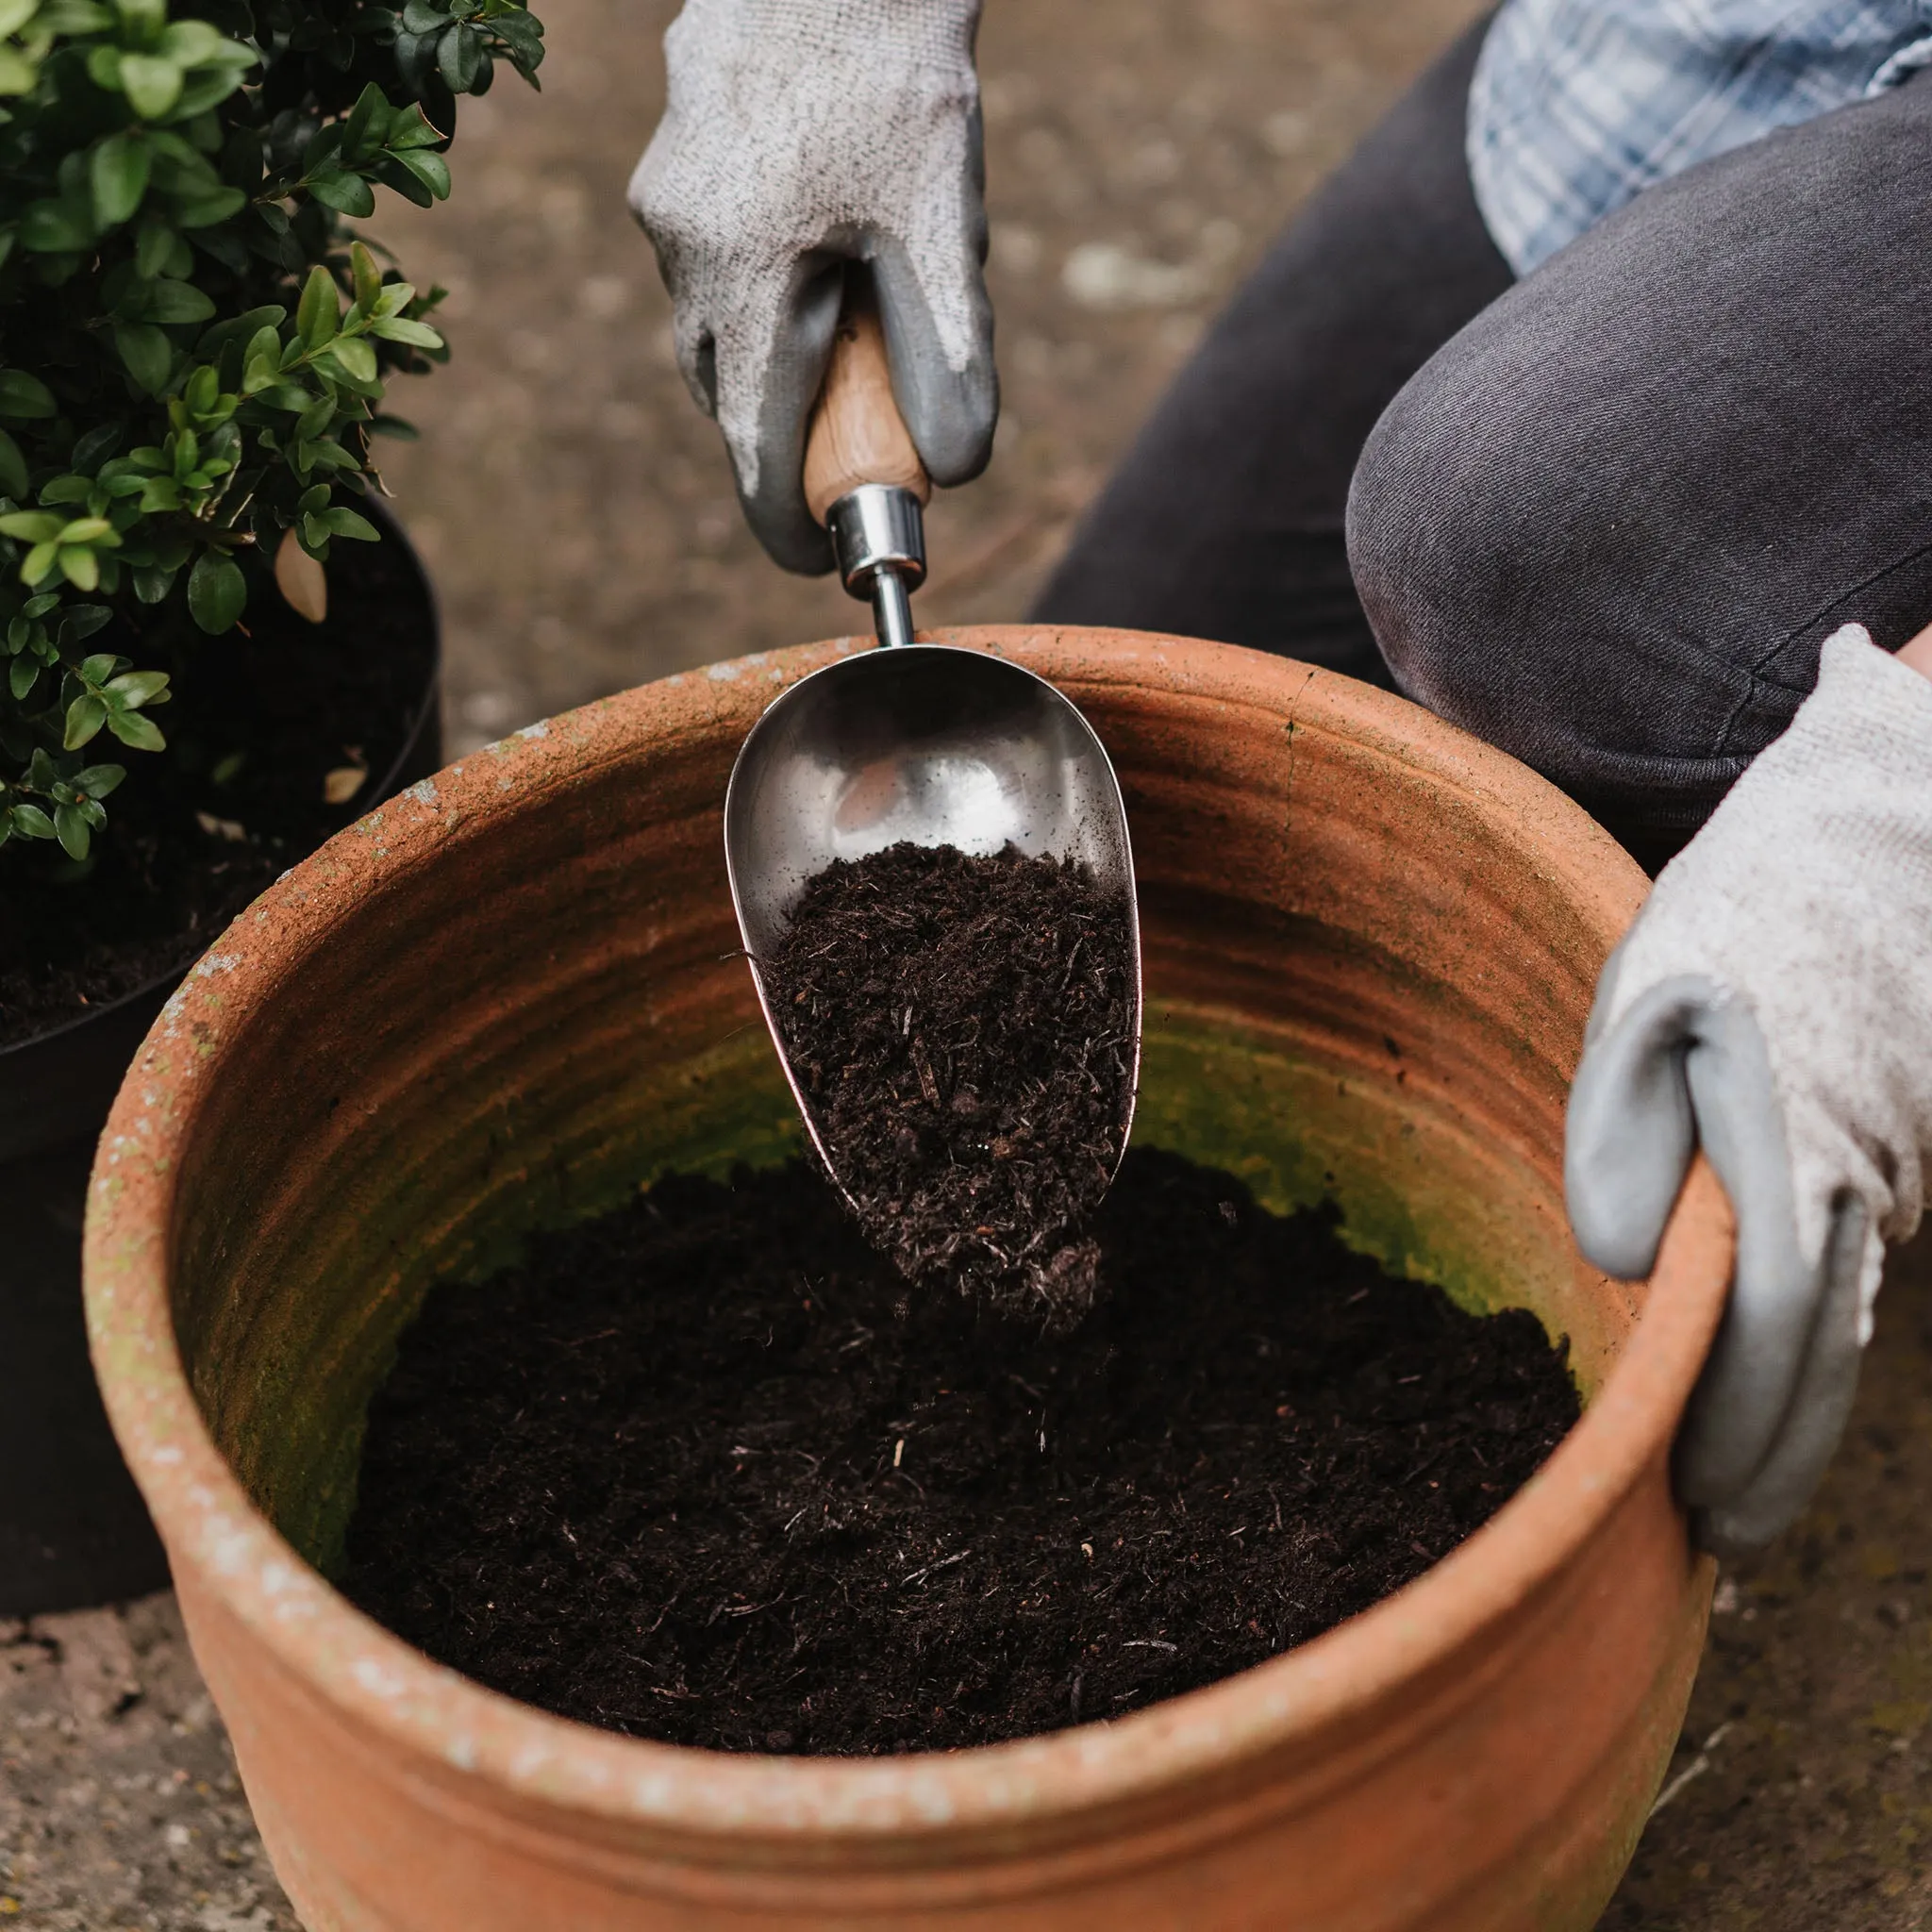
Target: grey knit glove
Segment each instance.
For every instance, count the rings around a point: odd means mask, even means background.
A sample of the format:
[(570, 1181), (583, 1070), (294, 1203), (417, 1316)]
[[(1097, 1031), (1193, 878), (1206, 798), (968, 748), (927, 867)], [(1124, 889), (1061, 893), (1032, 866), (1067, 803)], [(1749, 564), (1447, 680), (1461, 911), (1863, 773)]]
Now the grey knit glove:
[(1921, 1219), (1923, 1151), (1932, 1142), (1932, 681), (1880, 651), (1856, 624), (1824, 643), (1819, 683), (1786, 732), (1750, 766), (1700, 833), (1667, 869), (1603, 974), (1570, 1105), (1566, 1166), (1570, 1216), (1585, 1256), (1626, 1279), (1647, 1274), (1695, 1144), (1705, 1148), (1739, 1215), (1739, 1249), (1730, 1307), (1676, 1444), (1676, 1480), (1705, 1545), (1723, 1556), (1762, 1547), (1802, 1510), (1837, 1443), (1852, 1402), (1886, 1242), (1908, 1238)]
[(982, 267), (986, 250), (981, 129), (973, 49), (981, 0), (689, 0), (667, 34), (668, 108), (630, 183), (630, 205), (654, 243), (675, 307), (678, 361), (695, 398), (719, 420), (750, 525), (777, 562), (805, 573), (831, 568), (831, 549), (802, 498), (801, 475), (808, 414), (824, 375), (840, 304), (842, 260), (872, 264), (898, 404), (927, 471), (942, 486), (967, 481), (986, 464), (998, 407)]

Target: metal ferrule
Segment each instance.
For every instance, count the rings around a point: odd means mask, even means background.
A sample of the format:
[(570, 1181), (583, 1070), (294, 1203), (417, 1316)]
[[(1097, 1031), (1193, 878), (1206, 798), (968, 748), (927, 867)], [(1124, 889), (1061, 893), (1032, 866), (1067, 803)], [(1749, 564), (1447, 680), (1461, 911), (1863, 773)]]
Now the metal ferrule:
[(926, 573), (923, 515), (920, 500), (908, 490), (893, 485), (864, 484), (833, 503), (826, 519), (841, 580), (850, 595), (866, 600), (874, 596), (873, 577), (883, 568), (895, 574), (908, 592), (918, 588)]

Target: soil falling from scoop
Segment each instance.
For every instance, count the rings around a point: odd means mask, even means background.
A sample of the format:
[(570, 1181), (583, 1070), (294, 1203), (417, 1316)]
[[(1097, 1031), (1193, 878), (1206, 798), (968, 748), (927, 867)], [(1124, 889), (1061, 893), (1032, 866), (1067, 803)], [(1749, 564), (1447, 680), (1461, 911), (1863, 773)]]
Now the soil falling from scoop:
[(1098, 1250), (1084, 1228), (1106, 1193), (1120, 1154), (1132, 1061), (1133, 969), (1123, 911), (1084, 865), (1007, 850), (986, 857), (901, 843), (855, 862), (838, 861), (808, 884), (782, 945), (760, 963), (772, 1007), (817, 1128), (868, 1237), (911, 1282), (949, 1282), (1005, 1312), (1062, 1331), (1082, 1318), (1094, 1299)]
[(1097, 1223), (1105, 1295), (1073, 1337), (1043, 1340), (951, 1296), (914, 1298), (858, 1238), (828, 1189), (802, 1165), (713, 1180), (670, 1177), (615, 1214), (538, 1241), (527, 1262), (483, 1284), (437, 1287), (373, 1406), (344, 1587), (362, 1607), (435, 1657), (500, 1690), (562, 1714), (640, 1736), (729, 1751), (864, 1754), (984, 1744), (1125, 1713), (1265, 1660), (1406, 1585), (1492, 1515), (1537, 1468), (1579, 1413), (1563, 1355), (1524, 1311), (1479, 1319), (1341, 1245), (1332, 1213), (1267, 1214), (1235, 1179), (1158, 1152), (1133, 1151)]

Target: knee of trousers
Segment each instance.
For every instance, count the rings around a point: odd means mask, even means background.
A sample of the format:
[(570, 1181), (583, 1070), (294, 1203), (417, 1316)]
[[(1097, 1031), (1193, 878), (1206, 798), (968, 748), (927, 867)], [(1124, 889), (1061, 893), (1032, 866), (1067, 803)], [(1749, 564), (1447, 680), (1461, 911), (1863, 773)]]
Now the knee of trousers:
[(1526, 762), (1609, 821), (1670, 825), (1700, 823), (1747, 761), (1724, 742), (1738, 700), (1736, 668), (1707, 661), (1661, 625), (1646, 535), (1593, 487), (1602, 454), (1567, 410), (1497, 411), (1480, 358), (1473, 368), (1454, 341), (1401, 391), (1372, 431), (1355, 472), (1347, 511), (1348, 556), (1357, 593), (1398, 688), (1414, 701)]
[(1564, 714), (1563, 667), (1536, 628), (1536, 581), (1550, 566), (1548, 528), (1532, 528), (1535, 479), (1526, 473), (1522, 452), (1501, 444), (1480, 408), (1464, 405), (1465, 391), (1439, 357), (1406, 386), (1378, 421), (1358, 459), (1347, 502), (1347, 546), (1356, 588), (1392, 675), (1404, 694), (1515, 755), (1545, 763), (1563, 747), (1546, 741)]

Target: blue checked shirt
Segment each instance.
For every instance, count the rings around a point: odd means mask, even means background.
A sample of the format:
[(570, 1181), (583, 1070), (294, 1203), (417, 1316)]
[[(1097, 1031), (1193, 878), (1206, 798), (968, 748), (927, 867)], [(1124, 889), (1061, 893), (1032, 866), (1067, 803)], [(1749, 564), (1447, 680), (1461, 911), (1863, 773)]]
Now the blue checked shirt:
[(1497, 245), (1521, 275), (1646, 188), (1692, 164), (1784, 127), (1880, 92), (1932, 63), (1932, 0), (1505, 0), (1481, 53), (1471, 93), (1468, 153), (1477, 201)]

